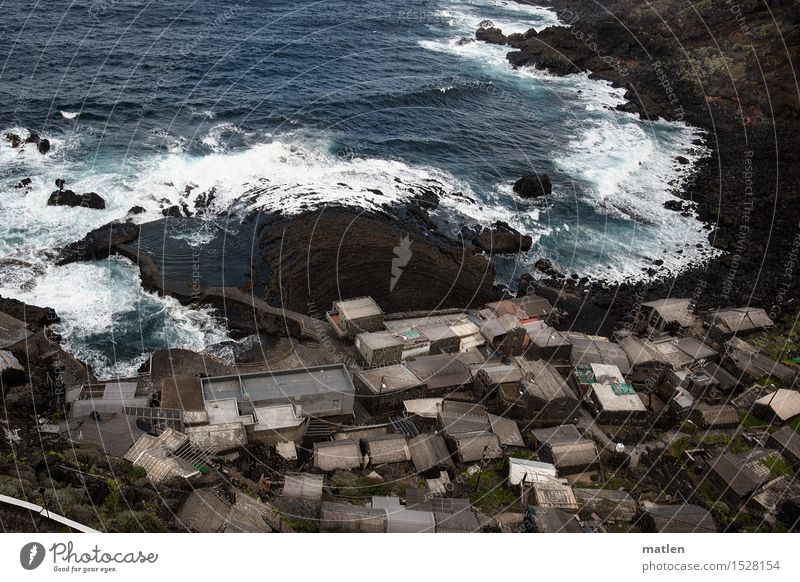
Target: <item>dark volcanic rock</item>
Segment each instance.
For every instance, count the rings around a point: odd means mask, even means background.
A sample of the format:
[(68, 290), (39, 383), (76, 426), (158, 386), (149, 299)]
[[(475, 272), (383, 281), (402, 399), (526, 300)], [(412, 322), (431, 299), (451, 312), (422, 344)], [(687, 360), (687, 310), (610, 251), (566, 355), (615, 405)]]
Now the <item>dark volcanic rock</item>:
[(98, 228), (87, 234), (83, 239), (69, 244), (61, 250), (56, 261), (56, 265), (62, 265), (78, 261), (99, 259), (107, 257), (112, 253), (117, 245), (130, 243), (138, 238), (140, 227), (132, 222), (124, 222), (114, 221)]
[(38, 144), (38, 150), (40, 154), (47, 154), (48, 152), (51, 148), (51, 144), (49, 140), (45, 138), (41, 140)]
[(142, 207), (137, 205), (132, 207), (128, 210), (128, 214), (137, 215), (146, 212), (146, 209)]
[(6, 140), (10, 142), (12, 148), (18, 148), (22, 141), (19, 135), (12, 133), (6, 133), (5, 136)]
[(531, 237), (512, 230), (498, 229), (490, 229), (486, 228), (473, 240), (475, 246), (488, 253), (499, 254), (508, 254), (522, 252), (527, 252), (532, 246), (532, 239)]
[(516, 181), (513, 188), (514, 192), (523, 198), (534, 198), (551, 194), (552, 192), (552, 187), (550, 179), (548, 175), (544, 173), (525, 175)]
[(79, 195), (70, 190), (59, 190), (53, 192), (49, 198), (47, 204), (51, 206), (57, 205), (61, 206), (80, 207), (95, 209), (105, 209), (106, 205), (105, 201), (98, 193), (91, 192)]
[(30, 185), (32, 182), (31, 178), (23, 178), (20, 182), (19, 181), (15, 187), (15, 188), (19, 189), (24, 188)]
[(552, 263), (550, 260), (543, 258), (539, 258), (534, 265), (535, 268), (543, 272), (546, 272), (552, 269)]
[(363, 213), (355, 209), (328, 208), (291, 217), (274, 216), (263, 226), (261, 242), (264, 260), (270, 269), (266, 290), (267, 297), (283, 298), (285, 307), (305, 313), (324, 313), (336, 299), (369, 295), (374, 298), (386, 312), (482, 305), (498, 296), (493, 286), (494, 272), (489, 260), (476, 252), (474, 247), (432, 232), (422, 223), (418, 224), (410, 219)]
[(507, 37), (503, 34), (501, 29), (493, 27), (489, 28), (478, 28), (475, 34), (477, 40), (486, 42), (492, 44), (504, 45), (507, 44)]
[(182, 217), (180, 206), (174, 205), (170, 206), (170, 207), (162, 209), (162, 215), (169, 217)]
[(24, 142), (25, 144), (32, 143), (37, 145), (38, 146), (40, 144), (41, 140), (40, 136), (36, 133), (32, 133)]

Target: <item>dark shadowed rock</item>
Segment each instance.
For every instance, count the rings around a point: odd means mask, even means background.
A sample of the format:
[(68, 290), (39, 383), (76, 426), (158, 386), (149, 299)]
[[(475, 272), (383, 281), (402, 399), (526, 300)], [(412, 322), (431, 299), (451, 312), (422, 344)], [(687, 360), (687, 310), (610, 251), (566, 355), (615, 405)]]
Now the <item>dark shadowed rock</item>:
[(38, 146), (41, 140), (40, 136), (36, 133), (32, 133), (24, 142), (25, 144), (32, 143), (37, 145)]
[(81, 240), (69, 244), (62, 248), (56, 260), (57, 266), (79, 261), (101, 259), (109, 256), (113, 251), (116, 245), (130, 243), (138, 238), (140, 229), (139, 225), (129, 222), (113, 221), (90, 232)]
[(21, 181), (16, 184), (15, 188), (19, 189), (24, 188), (30, 185), (32, 182), (31, 178), (23, 178)]
[(491, 28), (478, 28), (475, 35), (477, 40), (486, 42), (491, 44), (506, 45), (508, 40), (500, 28), (489, 27)]
[(45, 138), (41, 140), (38, 144), (38, 149), (39, 153), (43, 155), (48, 153), (51, 147), (51, 144), (49, 140)]
[(47, 204), (51, 206), (60, 206), (81, 207), (93, 209), (105, 209), (106, 205), (105, 201), (99, 194), (92, 192), (86, 193), (79, 195), (70, 190), (59, 190), (52, 193), (49, 198)]
[(142, 207), (137, 205), (132, 207), (128, 210), (128, 214), (135, 215), (141, 214), (147, 211), (146, 210), (146, 209)]
[(11, 133), (5, 133), (5, 137), (8, 142), (10, 142), (12, 148), (17, 148), (22, 142), (21, 138), (17, 134)]
[(488, 253), (499, 254), (506, 254), (522, 252), (527, 252), (532, 246), (532, 239), (529, 235), (524, 235), (502, 224), (496, 224), (494, 229), (484, 229), (475, 237), (474, 242), (475, 246)]
[(514, 192), (523, 198), (534, 198), (551, 194), (552, 188), (550, 178), (546, 173), (525, 175), (516, 181), (513, 188)]
[(552, 268), (552, 262), (545, 258), (539, 258), (534, 265), (536, 269), (541, 270), (539, 271), (546, 272)]
[(360, 212), (356, 209), (329, 208), (291, 217), (274, 217), (261, 228), (264, 265), (270, 267), (265, 296), (283, 299), (285, 306), (301, 312), (324, 311), (335, 300), (348, 297), (371, 296), (386, 312), (482, 305), (498, 295), (493, 287), (494, 273), (490, 262), (472, 246), (430, 231), (422, 222)]
[(172, 206), (162, 209), (162, 215), (169, 217), (182, 217), (181, 211), (180, 207), (176, 205), (172, 205)]

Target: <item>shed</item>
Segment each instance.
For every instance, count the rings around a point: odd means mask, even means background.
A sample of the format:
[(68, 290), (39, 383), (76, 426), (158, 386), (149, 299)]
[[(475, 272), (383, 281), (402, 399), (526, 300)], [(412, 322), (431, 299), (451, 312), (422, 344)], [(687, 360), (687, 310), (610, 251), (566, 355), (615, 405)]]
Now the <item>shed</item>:
[(635, 421), (647, 419), (647, 409), (637, 393), (629, 384), (615, 382), (592, 384), (590, 396), (595, 405), (595, 414), (599, 422), (618, 423), (628, 420)]
[(424, 396), (426, 391), (426, 384), (401, 364), (368, 370), (357, 371), (354, 375), (354, 384), (358, 394), (359, 403), (373, 414), (395, 411), (400, 406), (402, 402)]
[(545, 507), (537, 507), (529, 506), (524, 522), (527, 531), (534, 533), (583, 533), (583, 530), (574, 515), (557, 508)]
[(643, 303), (637, 315), (637, 327), (657, 333), (665, 332), (669, 326), (675, 326), (679, 328), (688, 328), (695, 322), (691, 299), (685, 298), (667, 298)]
[(621, 346), (608, 341), (596, 339), (582, 339), (578, 338), (572, 340), (572, 348), (570, 362), (573, 367), (581, 365), (601, 364), (616, 366), (622, 374), (627, 374), (630, 369), (630, 364), (627, 355)]
[(781, 513), (784, 505), (792, 498), (800, 498), (800, 483), (794, 475), (782, 475), (770, 481), (749, 499), (746, 506), (750, 513), (756, 517), (763, 520), (773, 522), (776, 516)]
[(404, 364), (409, 371), (416, 376), (420, 384), (425, 384), (428, 394), (432, 396), (442, 394), (466, 386), (471, 386), (472, 376), (469, 365), (482, 363), (485, 358), (476, 350), (455, 355), (451, 354), (444, 354), (424, 356), (408, 361)]
[(640, 522), (643, 531), (653, 533), (716, 533), (716, 527), (712, 516), (709, 511), (696, 505), (687, 504), (677, 505), (655, 505), (651, 504), (645, 507)]
[(389, 434), (385, 435), (363, 438), (364, 449), (369, 458), (369, 462), (373, 465), (388, 463), (406, 462), (411, 460), (410, 452), (408, 446), (406, 437), (401, 434)]
[(707, 320), (711, 329), (711, 335), (720, 340), (728, 339), (735, 335), (742, 336), (774, 327), (774, 323), (763, 308), (748, 307), (730, 308), (716, 310), (709, 313)]
[[(768, 478), (769, 472), (764, 465), (757, 465), (759, 459), (752, 456), (745, 457), (731, 453), (725, 452), (712, 460), (708, 478), (720, 492), (723, 497), (734, 503), (738, 503), (752, 495)], [(755, 455), (761, 455), (761, 458), (766, 457), (769, 453), (759, 450)]]
[(579, 506), (571, 487), (565, 479), (556, 479), (550, 478), (532, 482), (531, 487), (530, 499), (536, 507), (557, 508), (572, 513), (578, 513)]
[(399, 498), (395, 497), (383, 497), (373, 496), (371, 503), (372, 508), (383, 510), (386, 514), (387, 533), (434, 533), (436, 528), (436, 524), (433, 512), (410, 509), (400, 504)]
[(781, 429), (771, 434), (768, 441), (768, 446), (778, 451), (788, 460), (793, 464), (796, 469), (800, 469), (800, 434), (789, 427), (782, 427)]
[(463, 510), (453, 513), (438, 512), (434, 513), (436, 525), (436, 533), (472, 533), (481, 531), (481, 525), (473, 511), (469, 510)]
[(498, 438), (501, 445), (508, 446), (524, 447), (525, 443), (517, 424), (513, 419), (506, 418), (492, 414), (488, 414), (490, 425), (490, 429)]
[(506, 299), (499, 301), (486, 304), (486, 308), (499, 315), (506, 314), (512, 314), (520, 320), (535, 319), (545, 321), (551, 316), (554, 311), (552, 304), (545, 298), (535, 295), (526, 295), (519, 297)]
[(761, 350), (737, 337), (734, 337), (726, 342), (726, 355), (732, 362), (734, 366), (744, 374), (757, 381), (764, 376), (773, 376), (783, 382), (790, 382), (796, 374), (795, 370), (771, 359), (763, 354)]
[(701, 342), (691, 337), (686, 336), (675, 340), (674, 343), (677, 348), (691, 359), (693, 363), (703, 363), (716, 359), (719, 355), (717, 351)]
[(780, 422), (786, 422), (800, 414), (800, 391), (781, 388), (757, 399), (754, 404), (754, 413), (761, 418), (769, 421), (776, 420)]
[(623, 489), (607, 489), (573, 488), (573, 492), (580, 507), (581, 514), (596, 514), (602, 522), (630, 523), (635, 519), (637, 512), (637, 504), (634, 498)]
[(305, 473), (289, 473), (285, 475), (282, 495), (285, 497), (317, 501), (321, 500), (323, 491), (324, 481), (324, 475)]
[(490, 364), (483, 364), (474, 372), (473, 393), (477, 399), (482, 399), (494, 395), (501, 387), (506, 386), (513, 390), (519, 390), (519, 383), (522, 379), (522, 372), (520, 368), (517, 364), (512, 362), (507, 364), (493, 362)]
[(446, 410), (446, 400), (443, 404), (443, 410), (438, 414), (437, 421), (438, 428), (447, 436), (451, 436), (461, 433), (479, 431), (488, 431), (490, 428), (490, 422), (485, 408), (481, 407), (474, 410)]
[(219, 533), (223, 531), (231, 507), (211, 489), (194, 490), (182, 505), (176, 516), (176, 523), (187, 531), (198, 533)]
[(632, 336), (624, 337), (620, 344), (628, 357), (631, 366), (630, 373), (631, 381), (643, 384), (656, 385), (664, 371), (672, 368), (673, 364), (667, 356), (650, 341)]
[(370, 297), (353, 298), (334, 302), (332, 311), (326, 314), (328, 320), (340, 336), (354, 338), (360, 333), (380, 331), (383, 327), (384, 314), (375, 301)]
[(361, 467), (362, 461), (359, 445), (355, 442), (349, 439), (343, 439), (343, 440), (314, 443), (314, 467), (324, 471), (332, 471), (338, 469), (352, 469)]
[(542, 360), (525, 360), (521, 367), (524, 371), (524, 378), (518, 387), (510, 385), (503, 385), (498, 393), (499, 399), (511, 416), (522, 419), (529, 420), (533, 419), (540, 423), (566, 422), (578, 415), (580, 402), (561, 375), (549, 364)]
[(420, 325), (416, 328), (430, 343), (430, 353), (435, 354), (459, 352), (461, 345), (461, 336), (446, 323), (432, 323), (428, 324)]
[(324, 532), (375, 533), (385, 533), (387, 528), (387, 516), (385, 510), (377, 508), (358, 506), (342, 503), (322, 502), (320, 530)]
[(529, 344), (525, 354), (528, 359), (536, 360), (540, 359), (552, 363), (563, 364), (568, 362), (571, 354), (571, 342), (567, 336), (551, 327), (543, 327), (543, 328), (527, 330), (527, 334), (529, 339)]
[(489, 318), (482, 323), (480, 332), (486, 343), (492, 346), (498, 351), (506, 355), (519, 355), (523, 353), (523, 349), (527, 338), (527, 332), (516, 317), (510, 314), (503, 314), (498, 316)]
[(564, 425), (556, 427), (536, 430), (532, 433), (540, 448), (540, 454), (543, 459), (553, 463), (558, 470), (560, 475), (571, 475), (595, 470), (599, 468), (600, 461), (598, 452), (594, 441), (584, 438), (573, 425)]
[(717, 405), (713, 406), (707, 405), (699, 405), (693, 409), (690, 416), (695, 424), (704, 429), (719, 429), (735, 427), (739, 425), (739, 417), (735, 407), (728, 405)]
[(465, 463), (500, 458), (503, 456), (502, 448), (499, 441), (498, 437), (492, 433), (487, 431), (476, 431), (474, 432), (462, 433), (451, 435), (447, 438), (453, 444), (454, 455), (460, 462)]
[(516, 486), (523, 484), (529, 484), (539, 481), (557, 478), (558, 474), (556, 467), (552, 464), (524, 459), (509, 457), (508, 461), (509, 465), (509, 485)]
[(420, 398), (420, 399), (403, 400), (404, 409), (407, 416), (416, 416), (429, 419), (436, 419), (441, 409), (443, 398)]
[(386, 366), (400, 363), (402, 359), (404, 344), (404, 339), (389, 331), (378, 331), (376, 332), (367, 332), (358, 334), (355, 339), (355, 346), (367, 367), (371, 367)]
[(423, 473), (431, 469), (438, 468), (451, 470), (455, 468), (449, 451), (442, 436), (423, 433), (412, 438), (408, 442), (409, 450), (417, 473)]

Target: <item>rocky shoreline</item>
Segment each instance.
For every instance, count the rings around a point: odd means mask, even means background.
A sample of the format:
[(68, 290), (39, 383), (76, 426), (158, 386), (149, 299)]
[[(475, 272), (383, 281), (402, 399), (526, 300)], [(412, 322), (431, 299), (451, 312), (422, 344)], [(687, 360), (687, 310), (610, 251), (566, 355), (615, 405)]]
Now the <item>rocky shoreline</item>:
[[(551, 0), (543, 4), (553, 8), (568, 27), (553, 27), (520, 35), (503, 35), (502, 31), (481, 29), (475, 35), (480, 40), (509, 45), (508, 61), (514, 66), (537, 66), (558, 75), (590, 71), (590, 76), (625, 88), (628, 102), (620, 108), (645, 118), (687, 122), (706, 131), (705, 143), (712, 155), (700, 161), (691, 181), (677, 195), (693, 204), (699, 219), (709, 225), (709, 242), (721, 253), (706, 264), (672, 276), (634, 284), (609, 285), (601, 280), (590, 285), (589, 295), (577, 303), (570, 298), (573, 281), (552, 279), (537, 291), (571, 302), (573, 307), (588, 303), (611, 311), (611, 317), (622, 318), (635, 304), (663, 295), (691, 297), (700, 308), (739, 303), (763, 306), (775, 317), (794, 313), (798, 307), (792, 301), (800, 277), (795, 266), (800, 243), (800, 198), (796, 138), (800, 114), (800, 104), (790, 73), (789, 46), (800, 37), (797, 5), (783, 1), (767, 8), (760, 2), (739, 2), (733, 11), (729, 6), (688, 7), (661, 2), (645, 5), (629, 0), (617, 0), (603, 5), (587, 0)], [(772, 42), (779, 26), (786, 46)], [(684, 205), (674, 204), (673, 209), (683, 211)], [(750, 72), (760, 70), (761, 79)], [(680, 21), (680, 27), (667, 26)]]

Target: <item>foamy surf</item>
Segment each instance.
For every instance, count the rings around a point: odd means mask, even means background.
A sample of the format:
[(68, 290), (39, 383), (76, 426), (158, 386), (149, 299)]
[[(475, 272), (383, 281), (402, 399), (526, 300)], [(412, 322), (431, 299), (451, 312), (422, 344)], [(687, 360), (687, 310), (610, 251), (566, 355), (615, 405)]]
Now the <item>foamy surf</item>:
[(70, 112), (61, 110), (60, 113), (63, 118), (69, 120), (73, 120), (79, 117), (80, 113), (81, 112)]
[(89, 365), (98, 378), (104, 379), (134, 375), (153, 350), (162, 347), (183, 348), (201, 351), (205, 346), (227, 340), (226, 327), (207, 309), (186, 308), (173, 298), (157, 296), (142, 289), (137, 266), (122, 257), (112, 257), (106, 260), (87, 263), (76, 263), (61, 267), (50, 266), (28, 288), (7, 287), (3, 281), (0, 294), (16, 298), (30, 304), (55, 308), (62, 321), (54, 330), (62, 335), (65, 349)]

